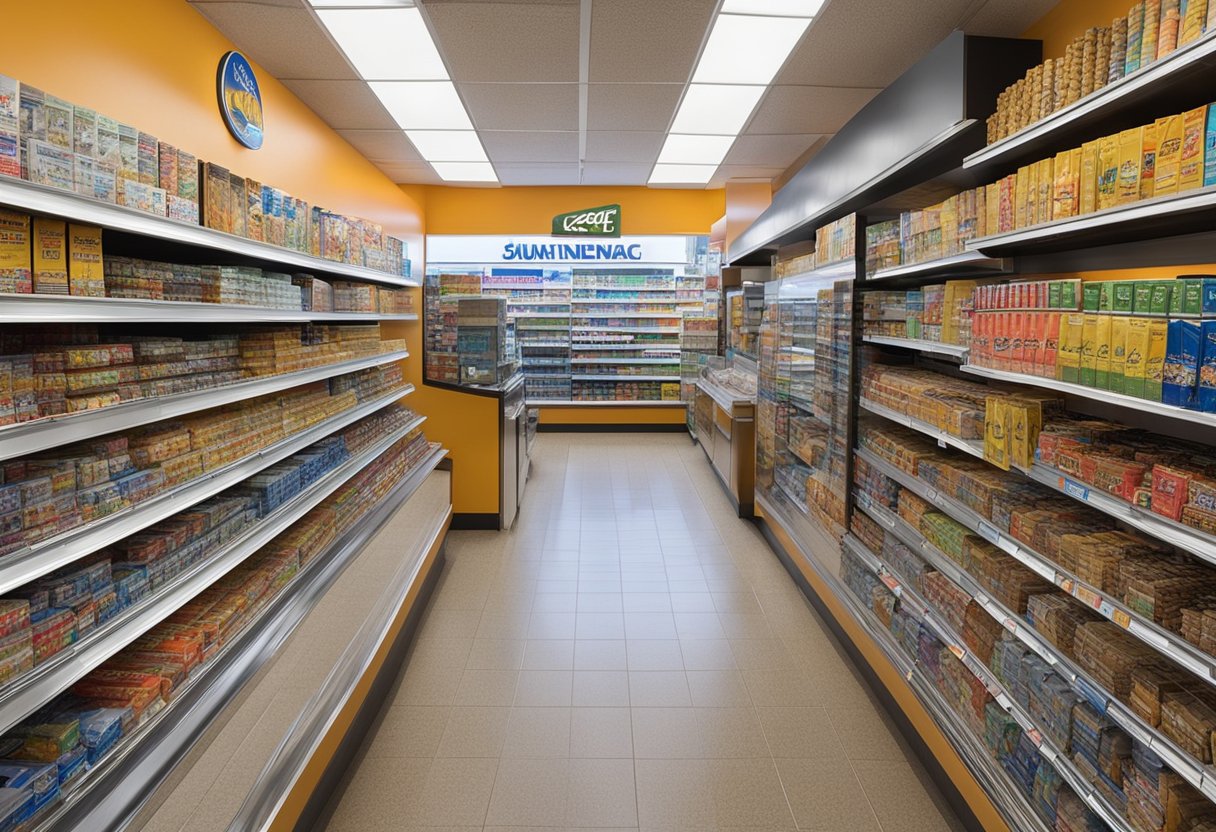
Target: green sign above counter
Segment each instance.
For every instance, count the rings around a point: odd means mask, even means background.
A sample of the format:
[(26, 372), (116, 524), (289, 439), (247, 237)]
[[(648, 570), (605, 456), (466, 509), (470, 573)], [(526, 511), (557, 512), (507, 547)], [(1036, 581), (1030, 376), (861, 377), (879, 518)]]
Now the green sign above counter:
[(553, 217), (551, 235), (574, 237), (584, 236), (605, 237), (621, 237), (620, 227), (621, 207), (618, 203), (561, 214)]

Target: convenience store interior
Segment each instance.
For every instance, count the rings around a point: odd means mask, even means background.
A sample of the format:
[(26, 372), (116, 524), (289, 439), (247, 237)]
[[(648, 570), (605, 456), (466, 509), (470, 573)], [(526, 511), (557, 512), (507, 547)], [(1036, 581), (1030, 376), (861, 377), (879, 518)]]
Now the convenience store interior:
[(1216, 832), (1216, 102), (1216, 0), (52, 0), (3, 5), (0, 62), (0, 830), (611, 832)]

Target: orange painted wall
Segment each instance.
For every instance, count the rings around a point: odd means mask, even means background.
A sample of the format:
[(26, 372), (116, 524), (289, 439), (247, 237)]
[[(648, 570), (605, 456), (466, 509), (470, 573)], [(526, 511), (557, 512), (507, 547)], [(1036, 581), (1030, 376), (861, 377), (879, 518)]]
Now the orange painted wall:
[(1063, 0), (1024, 33), (1022, 37), (1043, 40), (1043, 56), (1052, 58), (1063, 57), (1066, 47), (1076, 37), (1090, 27), (1107, 26), (1117, 17), (1126, 16), (1135, 0)]

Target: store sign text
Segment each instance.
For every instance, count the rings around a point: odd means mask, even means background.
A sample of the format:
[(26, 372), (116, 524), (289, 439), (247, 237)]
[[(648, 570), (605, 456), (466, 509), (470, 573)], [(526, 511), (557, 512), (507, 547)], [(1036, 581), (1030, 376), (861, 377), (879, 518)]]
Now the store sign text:
[(564, 244), (558, 243), (544, 244), (508, 243), (504, 245), (502, 259), (509, 262), (522, 261), (642, 261), (642, 246), (638, 244)]
[(551, 233), (555, 236), (586, 236), (621, 237), (620, 226), (621, 205), (611, 204), (557, 215), (553, 218)]

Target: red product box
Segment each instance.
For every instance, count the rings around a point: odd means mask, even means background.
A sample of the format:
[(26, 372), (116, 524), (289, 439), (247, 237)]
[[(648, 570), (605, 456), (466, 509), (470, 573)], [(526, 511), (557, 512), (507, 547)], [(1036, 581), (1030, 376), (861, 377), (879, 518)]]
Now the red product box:
[(1190, 478), (1190, 473), (1158, 464), (1152, 470), (1151, 511), (1174, 520), (1180, 520), (1188, 498)]

